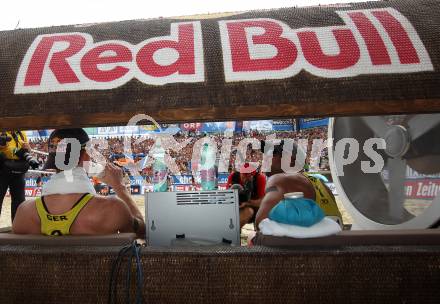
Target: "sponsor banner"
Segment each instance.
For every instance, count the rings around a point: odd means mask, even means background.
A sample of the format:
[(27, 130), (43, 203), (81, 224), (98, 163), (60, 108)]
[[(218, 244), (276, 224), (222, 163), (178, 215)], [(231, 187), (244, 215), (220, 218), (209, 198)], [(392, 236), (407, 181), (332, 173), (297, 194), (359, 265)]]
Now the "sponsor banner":
[(294, 119), (285, 119), (283, 120), (273, 120), (272, 123), (272, 127), (274, 131), (295, 131), (295, 128), (296, 130), (294, 123), (295, 125)]
[(49, 180), (49, 178), (47, 177), (42, 177), (41, 179), (41, 183), (39, 186), (37, 183), (37, 179), (35, 178), (25, 178), (25, 187), (35, 187), (40, 186)]
[[(408, 181), (409, 180), (440, 180), (440, 174), (427, 175), (421, 174), (414, 170), (408, 166), (407, 166), (405, 179)], [(384, 180), (384, 181), (388, 182), (389, 178), (389, 173), (387, 169), (384, 169), (381, 173), (381, 175)]]
[(180, 184), (178, 185), (185, 184), (192, 184), (192, 175), (175, 175), (173, 176), (172, 177), (172, 183), (175, 184)]
[[(25, 190), (25, 196), (28, 197), (36, 197), (41, 196), (41, 187), (26, 187)], [(8, 192), (7, 191), (6, 196), (10, 197), (9, 189)]]
[(273, 125), (273, 130), (276, 131), (293, 131), (293, 126), (291, 125)]
[(243, 130), (246, 131), (256, 130), (257, 131), (270, 131), (273, 129), (272, 124), (272, 120), (260, 120), (256, 121), (243, 121)]
[(45, 130), (28, 130), (30, 131), (25, 131), (25, 133), (28, 138), (29, 139), (45, 137), (49, 136), (45, 134), (49, 134), (49, 131)]
[(50, 133), (50, 131), (48, 130), (39, 130), (37, 131), (39, 136), (42, 137), (48, 137)]
[[(154, 125), (143, 125), (141, 126), (125, 126), (103, 127), (95, 128), (97, 127), (83, 128), (90, 137), (117, 136), (133, 136), (157, 132), (161, 131)], [(30, 139), (35, 138), (48, 137), (52, 131), (52, 129), (48, 130), (37, 130), (25, 131), (28, 138)], [(162, 131), (168, 133), (174, 134), (180, 131), (179, 124), (161, 124)]]
[(25, 196), (28, 197), (33, 197), (34, 195), (34, 188), (25, 188)]
[(329, 122), (329, 119), (327, 118), (308, 118), (306, 119), (300, 119), (299, 121), (299, 125), (300, 129), (305, 129), (323, 126), (327, 126)]
[(281, 125), (292, 124), (293, 119), (280, 119), (278, 120), (272, 120), (272, 124), (275, 125)]
[[(214, 120), (247, 120), (267, 117), (318, 116), (377, 114), (379, 108), (384, 113), (407, 113), (422, 109), (426, 112), (438, 112), (440, 105), (430, 101), (439, 99), (440, 93), (438, 82), (440, 72), (438, 47), (440, 19), (440, 2), (431, 0), (395, 0), (391, 1), (374, 1), (353, 4), (349, 7), (289, 8), (238, 13), (217, 18), (192, 18), (186, 21), (167, 18), (93, 24), (93, 26), (77, 25), (0, 32), (0, 70), (2, 74), (0, 100), (4, 101), (0, 127), (19, 126), (24, 129), (40, 129), (46, 126), (60, 126), (82, 117), (89, 127), (105, 123), (124, 125), (134, 113), (146, 113), (162, 122)], [(47, 109), (47, 119), (41, 119), (41, 109)]]
[(203, 123), (202, 126), (201, 131), (211, 133), (222, 133), (228, 130), (234, 131), (235, 129), (235, 122), (231, 121), (227, 122), (217, 122)]
[(235, 132), (240, 133), (243, 131), (243, 121), (237, 121), (235, 124)]
[(118, 133), (118, 127), (98, 127), (97, 130), (97, 135), (117, 135)]
[[(440, 194), (440, 178), (426, 178), (420, 179), (407, 179), (405, 183), (405, 191), (407, 199), (419, 199), (430, 200)], [(173, 191), (193, 191), (192, 179), (192, 175), (181, 175), (179, 176), (171, 176), (172, 180), (172, 186)], [(132, 195), (142, 194), (149, 189), (152, 189), (152, 185), (146, 183), (145, 178), (141, 177), (134, 178), (130, 177), (131, 186), (130, 187)], [(37, 186), (36, 178), (26, 178), (25, 193), (26, 197), (32, 197), (41, 196), (41, 186)], [(218, 180), (219, 190), (226, 189), (227, 181), (229, 174), (225, 174), (219, 174)], [(326, 184), (335, 196), (338, 195), (335, 185), (331, 182)], [(200, 190), (199, 182), (200, 183), (199, 177), (195, 177), (196, 184), (196, 190)], [(47, 178), (43, 178), (43, 183), (49, 179)], [(9, 197), (9, 191), (5, 194)]]
[(139, 134), (139, 127), (137, 126), (119, 126), (118, 129), (118, 133), (120, 134), (131, 135), (135, 135)]
[[(435, 179), (416, 179), (406, 180), (405, 185), (405, 189), (406, 199), (411, 199), (430, 200), (434, 199), (440, 192), (440, 177)], [(335, 196), (338, 195), (334, 183), (325, 183)]]
[[(192, 175), (173, 175), (172, 178), (172, 183), (178, 185), (184, 185), (182, 184), (191, 185), (192, 183)], [(228, 179), (229, 174), (225, 173), (221, 173), (219, 174), (218, 175), (218, 184), (226, 184)], [(196, 183), (200, 183), (200, 176), (196, 176), (194, 179)]]
[(173, 185), (172, 187), (172, 191), (191, 191), (198, 190), (199, 187), (194, 187), (191, 185)]
[[(50, 179), (46, 177), (41, 178), (42, 183), (39, 185), (37, 185), (37, 178), (25, 178), (25, 187), (27, 190), (27, 194), (31, 194), (31, 190), (37, 189), (41, 189), (42, 185)], [(192, 175), (171, 175), (172, 183), (174, 185), (192, 185)], [(130, 183), (131, 187), (144, 187), (147, 185), (145, 177), (139, 176), (136, 177), (130, 176)], [(220, 173), (218, 176), (218, 181), (219, 185), (222, 184), (226, 185), (229, 174), (225, 173)], [(195, 176), (195, 182), (200, 184), (200, 176)], [(33, 196), (32, 194), (28, 196)]]
[[(174, 185), (171, 187), (171, 191), (201, 191), (202, 189), (200, 185), (193, 186), (191, 185)], [(226, 184), (218, 184), (218, 190), (226, 190)]]
[(141, 125), (143, 126), (139, 126), (139, 133), (141, 134), (152, 133), (157, 131), (158, 130), (157, 126), (153, 125)]
[(35, 137), (35, 135), (34, 131), (25, 131), (25, 133), (28, 139), (31, 139)]
[(54, 129), (45, 129), (41, 130), (32, 130), (24, 131), (28, 139), (39, 138), (44, 138), (49, 136)]
[(184, 124), (180, 124), (180, 129), (184, 131), (201, 131), (203, 126), (203, 124), (201, 123), (182, 123)]
[(145, 178), (144, 178), (140, 176), (136, 177), (131, 176), (129, 177), (130, 179), (130, 185), (133, 186), (137, 185), (139, 186), (143, 186), (145, 183)]
[(162, 132), (166, 133), (175, 134), (181, 131), (179, 124), (160, 124), (161, 128), (162, 128)]
[(436, 179), (430, 179), (410, 180), (405, 182), (405, 191), (407, 199), (432, 199), (439, 194), (440, 184), (440, 178)]
[(435, 178), (440, 179), (440, 174), (428, 175), (424, 175), (419, 173), (408, 166), (407, 165), (406, 178), (409, 179), (416, 179)]
[(25, 187), (36, 187), (37, 185), (37, 180), (34, 178), (25, 178)]
[(180, 128), (178, 124), (160, 124), (161, 130), (155, 125), (151, 124), (153, 125), (141, 125), (138, 130), (139, 134), (146, 134), (158, 132), (161, 132), (174, 134), (180, 131)]
[[(227, 20), (219, 20), (216, 25), (220, 34), (224, 78), (226, 82), (253, 81), (296, 77), (302, 70), (321, 78), (335, 78), (354, 77), (365, 74), (404, 73), (434, 70), (425, 47), (407, 18), (393, 8), (335, 10), (338, 21), (325, 26), (305, 27), (292, 26), (274, 18), (251, 18)], [(14, 94), (30, 94), (66, 91), (105, 90), (117, 88), (135, 79), (142, 85), (160, 86), (171, 83), (205, 83), (205, 62), (201, 21), (173, 22), (166, 26), (168, 35), (138, 37), (136, 46), (125, 39), (103, 40), (87, 31), (46, 33), (36, 36), (28, 47), (18, 71), (14, 89)], [(111, 69), (101, 67), (105, 64), (111, 64)]]

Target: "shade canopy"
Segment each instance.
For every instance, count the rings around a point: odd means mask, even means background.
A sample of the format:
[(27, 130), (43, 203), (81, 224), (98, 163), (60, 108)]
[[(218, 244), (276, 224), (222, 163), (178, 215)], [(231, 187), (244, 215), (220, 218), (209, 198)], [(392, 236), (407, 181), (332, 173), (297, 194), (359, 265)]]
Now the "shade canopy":
[(34, 129), (77, 126), (125, 125), (134, 114), (147, 114), (161, 122), (232, 120), (312, 116), (399, 114), (415, 112), (439, 112), (440, 106), (440, 2), (436, 0), (400, 0), (337, 5), (321, 7), (294, 8), (211, 15), (26, 29), (0, 32), (0, 129)]

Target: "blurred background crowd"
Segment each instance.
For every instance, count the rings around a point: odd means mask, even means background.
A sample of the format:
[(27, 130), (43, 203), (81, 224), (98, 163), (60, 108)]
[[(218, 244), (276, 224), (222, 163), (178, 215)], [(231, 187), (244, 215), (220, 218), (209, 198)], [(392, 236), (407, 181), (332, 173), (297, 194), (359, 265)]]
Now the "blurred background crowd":
[[(123, 165), (133, 161), (138, 162), (148, 155), (155, 142), (155, 138), (147, 135), (137, 135), (128, 137), (131, 147), (132, 156), (128, 159), (124, 153), (124, 142), (128, 139), (121, 136), (109, 136), (97, 138), (92, 138), (92, 142), (95, 149), (109, 161), (113, 161)], [(327, 125), (313, 128), (296, 131), (256, 131), (256, 130), (236, 132), (232, 133), (232, 150), (229, 162), (229, 172), (236, 170), (235, 163), (239, 142), (246, 138), (254, 138), (258, 140), (264, 140), (270, 135), (274, 136), (278, 139), (307, 139), (308, 145), (306, 164), (307, 168), (312, 162), (311, 158), (313, 141), (316, 139), (327, 140)], [(197, 160), (198, 151), (194, 151), (194, 144), (200, 139), (208, 135), (202, 132), (185, 131), (181, 131), (173, 136), (174, 140), (180, 143), (187, 141), (189, 143), (178, 151), (168, 150), (169, 155), (173, 157), (178, 167), (181, 174), (190, 175), (193, 152)], [(318, 160), (314, 160), (312, 163), (319, 166), (311, 168), (315, 170), (329, 170), (328, 152), (325, 147), (320, 154)], [(30, 143), (32, 149), (45, 152), (47, 151), (47, 137), (31, 138)], [(208, 134), (215, 141), (220, 149), (223, 139), (225, 138), (223, 133), (216, 134)], [(152, 169), (151, 165), (143, 168), (140, 174), (147, 178), (153, 175)], [(46, 156), (41, 154), (34, 154), (41, 164), (44, 164)], [(161, 139), (164, 146), (168, 146), (166, 142), (170, 137)], [(250, 160), (249, 152), (252, 150), (248, 148), (248, 154), (245, 160)], [(29, 177), (32, 177), (32, 173), (28, 173)], [(259, 160), (261, 163), (261, 155)]]

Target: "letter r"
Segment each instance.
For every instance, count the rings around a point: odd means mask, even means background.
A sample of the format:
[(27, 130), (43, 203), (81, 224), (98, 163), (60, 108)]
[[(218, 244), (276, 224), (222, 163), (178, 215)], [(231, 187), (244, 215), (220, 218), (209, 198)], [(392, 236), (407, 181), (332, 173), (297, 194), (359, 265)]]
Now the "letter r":
[[(50, 60), (49, 67), (60, 84), (71, 83), (76, 83), (80, 81), (66, 59), (76, 54), (85, 46), (86, 42), (85, 38), (77, 34), (64, 34), (66, 35), (46, 36), (41, 39), (32, 55), (25, 77), (24, 86), (36, 86), (40, 85), (46, 66), (48, 60)], [(56, 44), (63, 42), (68, 43), (68, 47), (63, 50), (56, 50)]]

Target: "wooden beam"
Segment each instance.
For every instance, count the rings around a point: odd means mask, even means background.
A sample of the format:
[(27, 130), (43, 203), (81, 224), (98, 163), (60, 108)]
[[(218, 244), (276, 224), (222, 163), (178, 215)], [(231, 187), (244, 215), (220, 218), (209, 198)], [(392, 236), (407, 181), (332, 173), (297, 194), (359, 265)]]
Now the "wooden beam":
[(356, 102), (344, 103), (332, 102), (312, 104), (306, 108), (288, 104), (283, 104), (276, 106), (266, 106), (260, 105), (240, 106), (228, 108), (218, 107), (185, 108), (164, 110), (156, 112), (121, 112), (117, 113), (101, 112), (79, 115), (62, 114), (58, 115), (40, 115), (16, 117), (5, 117), (0, 120), (0, 129), (5, 130), (15, 126), (20, 129), (48, 129), (66, 127), (90, 127), (116, 125), (125, 126), (135, 114), (147, 114), (162, 123), (217, 121), (242, 120), (275, 118), (310, 117), (327, 117), (329, 112), (336, 116), (340, 116), (367, 115), (391, 115), (417, 113), (433, 113), (440, 112), (440, 99), (434, 100), (389, 101), (385, 104), (381, 102), (372, 103), (366, 106), (364, 102)]

